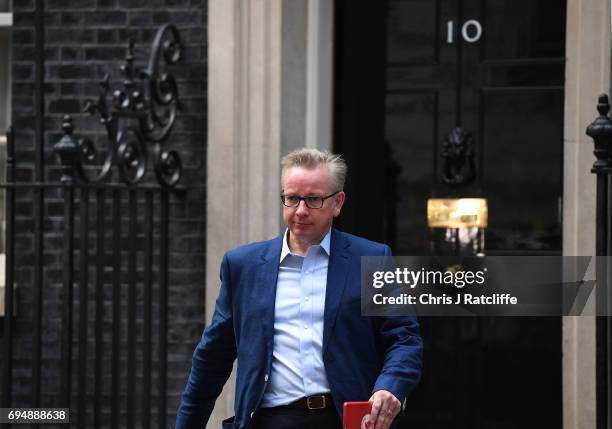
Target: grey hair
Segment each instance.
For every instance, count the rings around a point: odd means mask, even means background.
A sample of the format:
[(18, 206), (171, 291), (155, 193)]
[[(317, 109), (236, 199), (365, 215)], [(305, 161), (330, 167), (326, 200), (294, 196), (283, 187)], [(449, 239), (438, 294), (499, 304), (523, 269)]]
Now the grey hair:
[(313, 169), (324, 163), (329, 169), (331, 177), (331, 185), (334, 192), (342, 191), (344, 186), (348, 167), (344, 159), (339, 154), (333, 154), (329, 152), (311, 148), (303, 148), (294, 151), (283, 157), (281, 161), (282, 169), (281, 181), (281, 186), (284, 186), (284, 179), (287, 170), (292, 167), (303, 167), (309, 169)]

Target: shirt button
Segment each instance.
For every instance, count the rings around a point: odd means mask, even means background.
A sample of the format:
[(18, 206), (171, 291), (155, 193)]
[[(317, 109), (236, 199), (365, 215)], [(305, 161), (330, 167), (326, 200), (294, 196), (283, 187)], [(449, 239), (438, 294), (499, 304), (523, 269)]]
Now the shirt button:
[(269, 378), (269, 375), (267, 374), (265, 374), (264, 381), (267, 382)]
[(305, 301), (308, 302), (309, 300), (308, 296), (307, 298), (306, 296)]
[(308, 330), (308, 327), (306, 326), (304, 326), (304, 330)]

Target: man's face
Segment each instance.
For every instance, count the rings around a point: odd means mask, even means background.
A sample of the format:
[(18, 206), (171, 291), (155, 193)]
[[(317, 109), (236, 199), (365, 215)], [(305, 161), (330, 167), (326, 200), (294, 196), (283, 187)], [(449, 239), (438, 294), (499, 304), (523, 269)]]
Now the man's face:
[[(307, 207), (305, 201), (300, 201), (298, 207), (289, 207), (283, 206), (283, 219), (290, 232), (290, 239), (311, 244), (318, 244), (331, 226), (333, 218), (339, 215), (345, 198), (344, 192), (339, 192), (334, 196), (325, 200), (322, 209), (312, 209)], [(301, 167), (292, 167), (286, 170), (283, 185), (283, 194), (302, 197), (325, 197), (336, 191), (331, 186), (331, 175), (328, 167), (323, 164), (313, 169), (309, 169)]]

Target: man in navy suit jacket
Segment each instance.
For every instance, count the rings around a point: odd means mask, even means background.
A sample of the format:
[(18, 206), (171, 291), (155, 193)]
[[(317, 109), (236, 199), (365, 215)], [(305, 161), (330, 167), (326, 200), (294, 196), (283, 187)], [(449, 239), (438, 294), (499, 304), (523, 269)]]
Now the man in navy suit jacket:
[(235, 416), (223, 422), (223, 428), (285, 429), (311, 427), (321, 429), (342, 427), (339, 418), (345, 401), (373, 401), (371, 417), (376, 429), (388, 429), (405, 404), (406, 397), (420, 379), (422, 346), (416, 317), (366, 317), (361, 315), (361, 256), (391, 256), (390, 247), (332, 229), (333, 218), (339, 215), (345, 199), (343, 189), (347, 166), (341, 157), (313, 149), (300, 149), (283, 158), (283, 218), (287, 228), (286, 233), (272, 240), (249, 244), (226, 253), (221, 264), (221, 286), (211, 324), (206, 328), (193, 356), (193, 363), (177, 416), (176, 429), (199, 429), (205, 427), (215, 403), (237, 360)]

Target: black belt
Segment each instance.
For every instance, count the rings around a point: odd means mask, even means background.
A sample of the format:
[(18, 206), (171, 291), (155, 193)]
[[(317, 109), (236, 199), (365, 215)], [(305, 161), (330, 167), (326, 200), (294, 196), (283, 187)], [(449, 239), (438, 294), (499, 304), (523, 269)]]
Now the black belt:
[(324, 394), (320, 395), (315, 395), (307, 397), (302, 398), (293, 402), (289, 404), (279, 406), (273, 408), (288, 408), (292, 409), (313, 410), (319, 410), (328, 408), (333, 406), (332, 396), (329, 394)]

